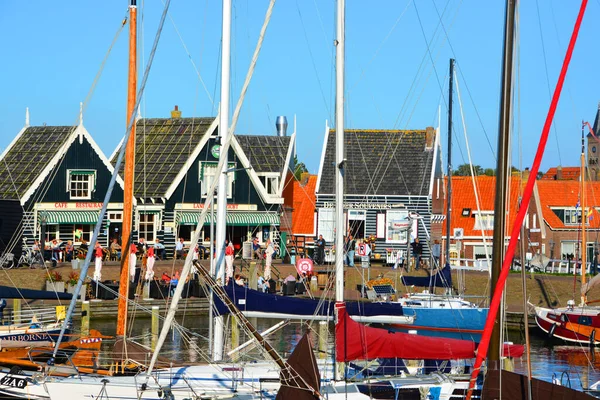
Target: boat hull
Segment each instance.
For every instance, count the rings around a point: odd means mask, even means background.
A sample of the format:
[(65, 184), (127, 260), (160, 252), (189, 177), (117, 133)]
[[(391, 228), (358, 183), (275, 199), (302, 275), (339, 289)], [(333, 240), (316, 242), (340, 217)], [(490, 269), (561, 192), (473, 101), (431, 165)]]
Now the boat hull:
[(551, 337), (559, 339), (571, 343), (582, 343), (600, 345), (600, 308), (596, 307), (578, 307), (551, 309), (539, 307), (535, 307), (535, 321), (539, 328)]

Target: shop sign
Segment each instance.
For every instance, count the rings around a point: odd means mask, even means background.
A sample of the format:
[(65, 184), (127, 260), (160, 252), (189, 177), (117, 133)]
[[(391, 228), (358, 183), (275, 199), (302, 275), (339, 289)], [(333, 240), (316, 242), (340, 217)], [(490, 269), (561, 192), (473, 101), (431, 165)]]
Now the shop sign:
[[(36, 207), (40, 210), (98, 210), (102, 208), (103, 204), (102, 202), (57, 202), (53, 203), (39, 203)], [(123, 209), (123, 203), (110, 203), (108, 208), (113, 209)]]
[[(383, 210), (392, 209), (392, 204), (384, 203), (379, 203), (357, 202), (345, 202), (344, 205), (344, 209), (379, 209)], [(335, 202), (324, 202), (323, 207), (326, 208), (335, 208)], [(400, 205), (395, 205), (398, 206)]]
[[(257, 204), (227, 204), (227, 210), (246, 211), (257, 211)], [(200, 210), (204, 209), (204, 203), (180, 203), (175, 205), (175, 210)], [(214, 209), (217, 209), (216, 203)]]

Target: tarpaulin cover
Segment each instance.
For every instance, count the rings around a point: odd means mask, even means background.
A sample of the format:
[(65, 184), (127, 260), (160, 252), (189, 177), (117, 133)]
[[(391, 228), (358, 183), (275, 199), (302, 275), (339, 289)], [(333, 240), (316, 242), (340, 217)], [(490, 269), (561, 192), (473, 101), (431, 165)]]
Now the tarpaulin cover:
[(353, 360), (366, 360), (378, 358), (429, 359), (467, 359), (474, 358), (475, 342), (453, 339), (447, 339), (436, 337), (428, 337), (397, 332), (365, 326), (352, 320), (347, 314), (345, 304), (341, 303), (336, 305), (338, 313), (336, 328), (336, 361), (345, 362)]
[(52, 291), (47, 291), (28, 289), (18, 289), (14, 287), (4, 286), (0, 286), (0, 298), (7, 299), (16, 299), (14, 298), (22, 299), (35, 299), (54, 300), (58, 299), (63, 300), (70, 300), (72, 297), (72, 295), (68, 293), (60, 293)]
[(447, 264), (442, 270), (435, 274), (429, 277), (413, 276), (402, 276), (402, 281), (405, 286), (432, 287), (452, 287), (451, 267)]

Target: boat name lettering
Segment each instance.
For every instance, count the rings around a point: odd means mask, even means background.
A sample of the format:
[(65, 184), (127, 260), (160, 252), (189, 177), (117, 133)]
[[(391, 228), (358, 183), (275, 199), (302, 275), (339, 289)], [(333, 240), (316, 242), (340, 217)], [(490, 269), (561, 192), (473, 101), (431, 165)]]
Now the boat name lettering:
[(18, 341), (45, 341), (50, 339), (49, 335), (45, 333), (40, 333), (36, 334), (32, 333), (33, 334), (26, 334), (12, 335), (4, 336), (1, 338), (5, 340)]
[[(348, 202), (344, 204), (344, 208), (347, 209), (391, 209), (393, 204), (383, 203), (377, 203), (355, 202)], [(325, 202), (323, 208), (335, 208), (335, 202)]]
[(8, 375), (3, 377), (0, 381), (0, 385), (4, 386), (8, 386), (18, 388), (23, 388), (27, 386), (27, 380), (23, 378), (19, 378)]

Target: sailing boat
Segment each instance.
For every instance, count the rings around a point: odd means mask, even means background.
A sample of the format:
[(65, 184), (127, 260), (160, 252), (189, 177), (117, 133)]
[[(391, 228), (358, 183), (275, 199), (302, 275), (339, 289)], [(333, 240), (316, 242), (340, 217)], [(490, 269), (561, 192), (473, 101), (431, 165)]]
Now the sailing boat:
[(552, 309), (535, 306), (535, 319), (538, 326), (551, 337), (574, 343), (587, 343), (595, 345), (600, 343), (600, 306), (588, 306), (586, 297), (590, 289), (600, 283), (599, 275), (595, 277), (586, 284), (587, 251), (586, 238), (586, 224), (588, 224), (592, 209), (588, 213), (586, 200), (587, 196), (586, 187), (586, 179), (587, 171), (585, 159), (585, 152), (584, 131), (587, 124), (592, 134), (595, 134), (589, 124), (582, 123), (582, 131), (581, 161), (580, 170), (580, 193), (579, 197), (581, 221), (581, 244), (580, 248), (581, 260), (581, 303), (577, 306), (574, 299), (568, 301), (566, 307)]

